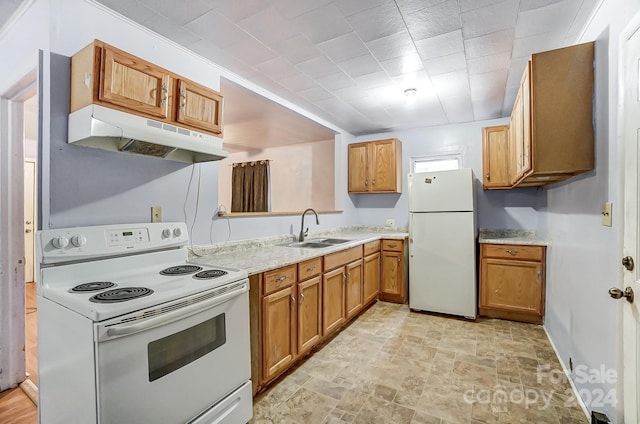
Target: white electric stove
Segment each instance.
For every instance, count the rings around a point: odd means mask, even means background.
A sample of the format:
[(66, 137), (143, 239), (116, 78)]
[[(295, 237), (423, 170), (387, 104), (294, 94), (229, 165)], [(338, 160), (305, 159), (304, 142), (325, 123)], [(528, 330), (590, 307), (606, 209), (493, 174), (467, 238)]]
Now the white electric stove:
[[(196, 265), (188, 262), (186, 225), (182, 223), (146, 223), (46, 230), (38, 233), (36, 243), (40, 277), (38, 286), (39, 338), (40, 423), (81, 422), (94, 423), (246, 423), (252, 416), (250, 372), (248, 281), (246, 272), (237, 269)], [(68, 400), (70, 395), (76, 398), (71, 406)]]

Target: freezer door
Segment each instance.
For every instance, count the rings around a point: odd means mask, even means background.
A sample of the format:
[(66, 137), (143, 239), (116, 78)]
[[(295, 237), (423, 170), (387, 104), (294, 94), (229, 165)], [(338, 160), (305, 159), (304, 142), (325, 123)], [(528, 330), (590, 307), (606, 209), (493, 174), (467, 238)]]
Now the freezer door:
[(435, 312), (475, 318), (477, 309), (476, 254), (476, 242), (474, 216), (474, 212), (458, 212), (454, 213), (410, 213), (409, 270), (409, 304), (411, 309)]
[(474, 178), (472, 170), (468, 169), (409, 174), (408, 178), (409, 190), (409, 212), (438, 212), (461, 211), (474, 211)]

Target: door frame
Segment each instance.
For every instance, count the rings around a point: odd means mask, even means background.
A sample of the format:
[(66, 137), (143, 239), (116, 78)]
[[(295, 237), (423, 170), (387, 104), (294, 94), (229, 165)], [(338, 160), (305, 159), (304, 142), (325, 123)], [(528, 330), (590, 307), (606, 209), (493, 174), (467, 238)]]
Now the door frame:
[[(622, 229), (623, 256), (632, 256), (637, 264), (640, 260), (638, 248), (639, 234), (638, 218), (640, 217), (640, 206), (638, 192), (638, 187), (640, 164), (638, 157), (638, 134), (631, 140), (627, 138), (626, 124), (627, 118), (625, 83), (627, 55), (629, 40), (633, 35), (640, 31), (640, 11), (630, 21), (620, 35), (618, 82), (619, 113), (618, 118), (618, 130), (621, 155), (622, 175), (624, 202), (624, 217)], [(640, 362), (638, 348), (639, 344), (637, 322), (633, 315), (633, 311), (630, 304), (623, 300), (621, 310), (622, 329), (620, 333), (620, 347), (621, 351), (619, 356), (622, 360), (618, 375), (622, 376), (623, 406), (623, 416), (624, 422), (637, 422), (640, 417), (637, 401), (637, 387), (640, 383)], [(633, 286), (640, 275), (637, 265), (633, 272), (623, 271), (623, 288)]]
[[(25, 351), (25, 295), (24, 272), (24, 234), (23, 230), (24, 212), (24, 101), (34, 95), (38, 95), (38, 144), (40, 149), (42, 137), (41, 125), (42, 119), (42, 82), (41, 73), (43, 56), (41, 50), (31, 65), (22, 76), (12, 83), (7, 84), (9, 88), (0, 93), (0, 233), (4, 236), (0, 237), (0, 367), (3, 371), (0, 375), (0, 391), (14, 387), (26, 379)], [(40, 228), (39, 222), (36, 228)]]
[[(38, 179), (38, 163), (37, 158), (27, 158), (25, 157), (23, 162), (26, 171), (26, 163), (33, 164), (33, 186), (31, 189), (33, 194), (32, 205), (32, 226), (33, 230), (32, 235), (35, 242), (35, 229), (37, 229), (38, 196), (37, 195), (38, 189), (37, 185)], [(25, 277), (26, 284), (31, 282), (36, 283), (37, 279), (35, 247), (35, 243), (33, 243), (32, 250), (31, 267), (32, 279), (28, 281)], [(25, 256), (25, 266), (28, 262)], [(26, 225), (26, 221), (23, 220), (23, 225)], [(27, 271), (25, 267), (25, 275), (27, 275)], [(25, 254), (26, 256), (26, 244), (25, 246)], [(25, 190), (26, 192), (26, 185)]]

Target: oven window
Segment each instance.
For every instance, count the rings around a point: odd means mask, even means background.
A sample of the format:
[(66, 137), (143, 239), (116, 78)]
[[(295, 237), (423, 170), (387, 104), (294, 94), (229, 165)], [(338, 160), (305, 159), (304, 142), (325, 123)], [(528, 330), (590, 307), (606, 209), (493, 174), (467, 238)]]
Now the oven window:
[(182, 331), (152, 342), (148, 344), (149, 382), (154, 381), (196, 360), (223, 345), (226, 341), (225, 313)]

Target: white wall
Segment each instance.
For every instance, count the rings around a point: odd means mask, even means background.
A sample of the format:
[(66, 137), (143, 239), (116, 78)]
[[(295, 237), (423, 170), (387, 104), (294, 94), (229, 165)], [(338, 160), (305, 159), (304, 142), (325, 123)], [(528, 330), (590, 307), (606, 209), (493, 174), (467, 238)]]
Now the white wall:
[[(596, 170), (562, 184), (554, 185), (546, 194), (547, 207), (543, 215), (552, 244), (548, 255), (546, 320), (545, 326), (566, 367), (571, 357), (574, 365), (596, 370), (601, 368), (618, 370), (618, 382), (588, 384), (573, 376), (577, 386), (581, 391), (586, 402), (600, 392), (606, 393), (618, 389), (618, 407), (609, 403), (587, 405), (589, 409), (604, 412), (615, 422), (622, 423), (622, 401), (621, 382), (622, 376), (620, 327), (622, 302), (609, 299), (607, 291), (610, 287), (619, 285), (622, 280), (622, 215), (623, 206), (621, 166), (623, 147), (618, 141), (618, 85), (620, 33), (631, 17), (640, 10), (640, 0), (610, 0), (604, 2), (578, 43), (596, 40), (595, 86)], [(601, 226), (601, 202), (613, 201), (613, 228)]]
[(403, 189), (401, 194), (350, 194), (350, 201), (357, 209), (359, 221), (368, 225), (384, 225), (387, 218), (394, 218), (397, 227), (408, 227), (408, 206), (407, 175), (410, 171), (411, 157), (461, 152), (463, 159), (463, 167), (472, 168), (476, 177), (476, 198), (479, 228), (497, 228), (534, 229), (545, 233), (544, 223), (540, 221), (538, 211), (544, 208), (544, 196), (534, 188), (509, 190), (496, 190), (484, 191), (480, 179), (482, 175), (482, 127), (507, 124), (508, 118), (493, 120), (416, 129), (363, 136), (356, 138), (357, 142), (394, 137), (402, 141), (402, 185)]

